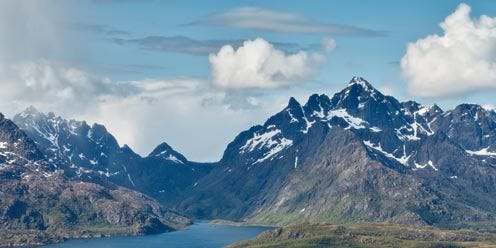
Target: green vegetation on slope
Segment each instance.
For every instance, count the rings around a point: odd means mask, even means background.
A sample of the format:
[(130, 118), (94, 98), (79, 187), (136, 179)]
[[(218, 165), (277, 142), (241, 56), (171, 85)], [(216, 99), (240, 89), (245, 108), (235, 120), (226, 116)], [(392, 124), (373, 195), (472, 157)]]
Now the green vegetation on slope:
[(346, 226), (342, 225), (307, 223), (301, 223), (265, 232), (261, 234), (256, 238), (252, 240), (244, 241), (231, 245), (230, 248), (245, 247), (343, 247), (496, 247), (496, 234), (479, 232), (466, 230), (444, 230), (427, 227), (408, 226), (395, 224), (383, 223), (365, 223)]

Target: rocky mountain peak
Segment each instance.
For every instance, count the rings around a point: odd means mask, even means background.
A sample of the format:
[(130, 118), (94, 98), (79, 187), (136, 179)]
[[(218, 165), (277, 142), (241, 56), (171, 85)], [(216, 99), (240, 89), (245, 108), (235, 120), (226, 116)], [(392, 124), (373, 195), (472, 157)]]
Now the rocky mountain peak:
[(355, 76), (354, 75), (348, 84), (348, 87), (360, 87), (365, 91), (369, 91), (369, 92), (373, 91), (377, 91), (376, 90), (368, 81), (361, 77)]
[(181, 154), (176, 151), (169, 145), (165, 142), (163, 142), (154, 149), (148, 156), (149, 157), (156, 157), (171, 161), (175, 163), (183, 164), (187, 162), (187, 159)]
[(294, 97), (290, 97), (287, 108), (292, 109), (302, 108), (301, 107), (301, 105)]
[(334, 95), (331, 100), (333, 107), (339, 108), (350, 109), (360, 109), (365, 107), (368, 105), (378, 105), (376, 104), (386, 103), (392, 99), (385, 96), (379, 91), (372, 86), (369, 82), (364, 79), (360, 77), (353, 77), (346, 88), (339, 92)]
[(472, 118), (477, 119), (480, 117), (491, 114), (490, 113), (490, 111), (488, 111), (481, 106), (476, 104), (460, 104), (452, 111), (454, 115), (460, 118)]

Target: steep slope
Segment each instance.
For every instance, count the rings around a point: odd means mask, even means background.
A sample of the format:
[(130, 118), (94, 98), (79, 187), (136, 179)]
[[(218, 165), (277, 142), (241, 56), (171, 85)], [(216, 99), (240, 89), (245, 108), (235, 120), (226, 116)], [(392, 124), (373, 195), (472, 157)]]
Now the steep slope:
[(95, 124), (89, 126), (85, 121), (67, 120), (52, 113), (45, 114), (37, 111), (33, 106), (13, 118), (14, 122), (33, 139), (43, 152), (46, 158), (65, 172), (66, 176), (80, 180), (103, 184), (107, 182), (112, 182), (122, 186), (142, 192), (159, 200), (164, 206), (172, 207), (186, 188), (191, 187), (202, 177), (210, 171), (212, 165), (190, 162), (182, 155), (165, 143), (161, 144), (149, 155), (144, 158), (137, 154), (127, 145), (120, 147), (113, 135), (109, 133), (103, 125)]
[(253, 127), (237, 136), (228, 146), (217, 168), (199, 182), (197, 188), (191, 190), (187, 199), (180, 204), (180, 208), (192, 215), (207, 218), (225, 218), (259, 223), (284, 224), (307, 220), (326, 220), (335, 222), (392, 221), (399, 223), (451, 226), (465, 222), (492, 221), (495, 213), (496, 171), (492, 162), (492, 148), (490, 138), (474, 146), (469, 143), (475, 137), (483, 138), (492, 135), (493, 113), (480, 108), (470, 116), (471, 120), (477, 119), (478, 123), (470, 125), (483, 127), (482, 131), (464, 132), (457, 123), (460, 118), (451, 120), (449, 116), (465, 116), (471, 113), (445, 114), (438, 106), (423, 106), (412, 101), (401, 103), (392, 97), (384, 95), (362, 78), (354, 77), (347, 87), (330, 98), (325, 95), (312, 95), (303, 107), (292, 97), (286, 108), (270, 118), (262, 125)]
[(185, 226), (189, 220), (163, 208), (159, 203), (140, 193), (108, 183), (101, 185), (93, 183), (72, 180), (66, 177), (60, 167), (48, 161), (32, 140), (12, 122), (0, 114), (0, 137), (2, 160), (0, 164), (0, 237), (0, 245), (31, 244), (39, 244), (58, 241), (68, 238), (121, 234), (142, 234), (162, 232)]

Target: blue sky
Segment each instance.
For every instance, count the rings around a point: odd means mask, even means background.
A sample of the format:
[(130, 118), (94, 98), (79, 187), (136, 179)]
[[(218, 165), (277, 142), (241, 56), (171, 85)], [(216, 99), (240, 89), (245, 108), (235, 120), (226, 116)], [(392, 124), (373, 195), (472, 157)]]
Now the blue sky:
[[(283, 108), (290, 96), (294, 96), (303, 104), (311, 93), (323, 93), (331, 95), (345, 86), (353, 75), (363, 76), (377, 88), (402, 100), (413, 99), (425, 104), (438, 103), (446, 110), (462, 102), (471, 102), (491, 106), (495, 105), (496, 69), (496, 21), (479, 22), (481, 14), (490, 19), (496, 17), (496, 4), (489, 0), (471, 1), (389, 1), (176, 1), (95, 0), (91, 1), (22, 0), (1, 2), (0, 48), (6, 51), (0, 59), (0, 85), (14, 92), (0, 102), (1, 111), (11, 116), (30, 105), (68, 117), (103, 123), (115, 134), (121, 144), (128, 143), (141, 154), (146, 154), (164, 140), (193, 160), (212, 161), (219, 159), (225, 146), (239, 132), (263, 121), (272, 114)], [(244, 69), (263, 48), (267, 53), (261, 54), (271, 69), (253, 76)], [(233, 55), (221, 54), (220, 49), (227, 45), (232, 45)], [(453, 16), (444, 29), (439, 26), (449, 16)], [(470, 71), (463, 71), (472, 64), (479, 66)], [(332, 46), (327, 50), (321, 45), (329, 41)], [(247, 49), (245, 54), (237, 53), (240, 47)], [(273, 71), (284, 70), (280, 76)], [(290, 59), (295, 53), (302, 56)]]
[[(461, 2), (448, 0), (434, 1), (313, 1), (305, 3), (281, 1), (125, 1), (102, 1), (75, 2), (73, 8), (77, 10), (71, 21), (78, 23), (105, 25), (112, 28), (129, 32), (124, 38), (135, 39), (151, 36), (182, 36), (197, 40), (246, 40), (260, 37), (270, 42), (293, 43), (303, 48), (320, 43), (322, 38), (331, 37), (337, 41), (337, 47), (321, 70), (313, 79), (331, 87), (340, 87), (353, 75), (360, 75), (366, 78), (379, 88), (384, 84), (395, 89), (391, 93), (402, 99), (412, 98), (401, 89), (404, 82), (399, 66), (399, 62), (404, 54), (407, 44), (430, 34), (441, 33), (439, 25)], [(149, 51), (130, 45), (115, 45), (104, 37), (92, 35), (85, 38), (87, 48), (90, 52), (80, 55), (88, 62), (102, 70), (94, 73), (101, 73), (116, 80), (138, 80), (144, 77), (175, 77), (186, 76), (209, 77), (208, 57), (181, 53)], [(211, 15), (228, 11), (240, 7), (254, 7), (302, 15), (316, 23), (349, 25), (384, 32), (384, 36), (373, 37), (340, 35), (320, 33), (316, 34), (288, 33), (251, 29), (244, 29), (214, 26), (196, 26), (187, 24), (206, 18)], [(472, 7), (472, 16), (477, 17), (483, 14), (496, 17), (496, 5), (488, 1), (464, 1)], [(118, 70), (130, 64), (151, 66), (124, 72)], [(451, 99), (433, 99), (449, 108), (453, 104)], [(417, 99), (421, 101), (434, 101), (430, 99)], [(117, 67), (112, 70), (106, 67)]]

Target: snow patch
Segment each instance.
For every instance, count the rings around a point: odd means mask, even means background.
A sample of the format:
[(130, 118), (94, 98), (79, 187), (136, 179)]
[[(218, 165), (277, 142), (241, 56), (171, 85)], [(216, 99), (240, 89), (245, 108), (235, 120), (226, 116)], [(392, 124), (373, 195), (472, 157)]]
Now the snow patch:
[(136, 186), (132, 179), (131, 178), (130, 174), (128, 173), (127, 175), (128, 179), (134, 187), (135, 186)]
[(419, 164), (416, 162), (414, 162), (416, 168), (419, 169), (423, 169), (427, 167), (428, 166), (429, 166), (435, 170), (436, 171), (438, 171), (438, 169), (436, 168), (431, 160), (430, 159), (427, 163), (422, 165), (423, 164)]
[(472, 155), (485, 156), (496, 156), (496, 152), (491, 152), (487, 150), (491, 147), (487, 147), (485, 148), (484, 148), (480, 150), (476, 151), (466, 150), (466, 152)]
[(368, 147), (377, 151), (378, 151), (386, 156), (386, 157), (391, 158), (397, 161), (401, 164), (405, 166), (408, 166), (408, 162), (411, 156), (412, 155), (406, 156), (405, 146), (403, 146), (403, 156), (399, 158), (395, 157), (394, 155), (383, 150), (379, 142), (379, 145), (376, 145), (372, 143), (369, 141), (363, 141), (364, 144)]
[[(292, 145), (294, 141), (282, 137), (282, 131), (278, 129), (274, 129), (261, 134), (255, 133), (253, 137), (247, 141), (245, 145), (240, 148), (242, 154), (243, 153), (251, 152), (257, 149), (266, 148), (271, 149), (265, 153), (263, 157), (257, 160), (255, 163), (259, 163), (268, 159), (275, 155), (286, 148)], [(281, 137), (276, 137), (280, 135)]]
[(184, 162), (180, 160), (175, 156), (171, 154), (165, 159), (168, 160), (169, 160), (176, 163), (184, 164)]
[(294, 141), (284, 138), (282, 138), (278, 144), (270, 149), (268, 152), (264, 154), (264, 156), (253, 163), (254, 164), (260, 163), (272, 157), (286, 148), (292, 146), (293, 142)]
[(329, 120), (333, 117), (338, 117), (343, 119), (351, 126), (345, 129), (348, 129), (352, 127), (356, 129), (361, 129), (365, 128), (365, 124), (368, 123), (360, 118), (359, 118), (351, 116), (346, 110), (347, 109), (338, 109), (334, 110), (330, 110), (328, 113), (328, 120)]
[(306, 129), (301, 131), (306, 134), (316, 121), (311, 121), (313, 122), (308, 121), (308, 120), (305, 116), (304, 119), (306, 122)]
[(377, 127), (372, 127), (369, 129), (373, 132), (380, 132), (383, 130)]
[(297, 122), (299, 122), (298, 119), (295, 118), (291, 112), (290, 109), (287, 109), (288, 114), (289, 114), (291, 119), (290, 123)]

